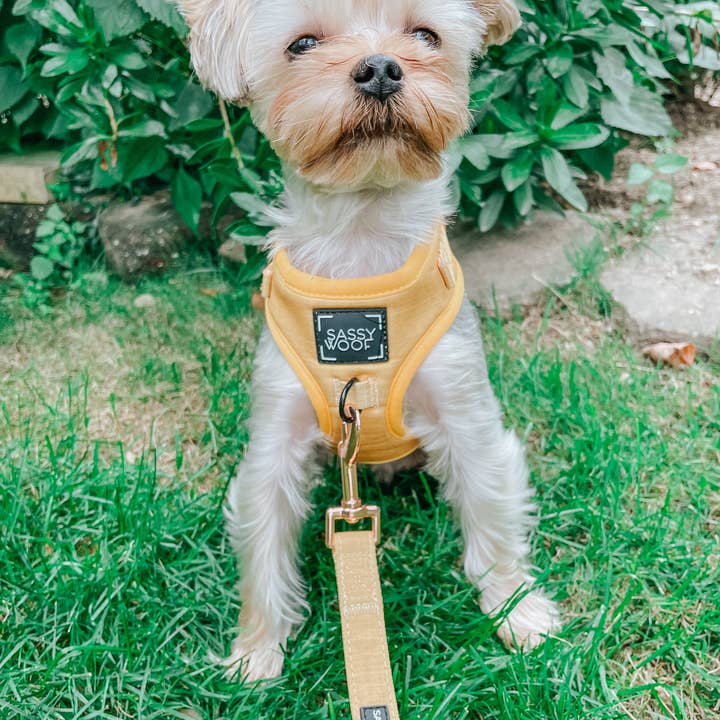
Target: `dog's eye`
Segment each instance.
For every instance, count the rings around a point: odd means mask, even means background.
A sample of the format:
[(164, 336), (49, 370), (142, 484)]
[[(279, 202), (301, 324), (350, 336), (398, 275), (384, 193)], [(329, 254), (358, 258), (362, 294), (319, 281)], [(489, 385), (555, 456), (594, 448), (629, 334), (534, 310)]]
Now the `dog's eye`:
[(437, 33), (427, 28), (417, 28), (411, 32), (413, 37), (421, 41), (434, 48), (439, 47), (440, 43), (440, 38)]
[(317, 47), (319, 41), (317, 37), (309, 35), (298, 38), (287, 49), (291, 55), (300, 55), (309, 51)]

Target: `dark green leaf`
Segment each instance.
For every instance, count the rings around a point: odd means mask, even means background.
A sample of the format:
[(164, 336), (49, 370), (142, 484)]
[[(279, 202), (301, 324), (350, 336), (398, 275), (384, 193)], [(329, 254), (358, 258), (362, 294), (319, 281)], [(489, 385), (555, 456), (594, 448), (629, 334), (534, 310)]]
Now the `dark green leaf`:
[[(155, 93), (153, 91), (153, 86), (140, 82), (132, 75), (126, 73), (122, 81), (127, 89), (133, 96), (146, 102), (155, 103), (156, 99)], [(110, 88), (115, 88), (121, 82), (115, 82)]]
[(461, 177), (460, 180), (460, 188), (462, 195), (466, 197), (471, 201), (473, 205), (479, 206), (481, 204), (483, 196), (482, 188), (480, 185), (469, 182), (467, 178)]
[(176, 173), (171, 186), (171, 196), (174, 204), (181, 216), (194, 233), (198, 235), (198, 230), (202, 200), (202, 189), (200, 183), (194, 178), (181, 166)]
[(541, 61), (536, 60), (531, 66), (525, 77), (525, 81), (528, 93), (532, 95), (536, 95), (542, 91), (547, 73), (545, 66)]
[(31, 275), (37, 280), (42, 281), (48, 279), (53, 273), (55, 268), (55, 264), (45, 256), (37, 255), (31, 259), (30, 266)]
[(62, 164), (66, 167), (70, 167), (82, 161), (90, 159), (97, 156), (97, 146), (101, 139), (97, 137), (92, 137), (86, 139), (81, 142), (71, 146), (64, 151), (62, 158)]
[(156, 120), (150, 120), (148, 119), (129, 127), (122, 126), (118, 134), (119, 137), (151, 137), (166, 138), (165, 128), (162, 123)]
[(171, 131), (179, 128), (185, 127), (190, 123), (205, 117), (210, 111), (214, 104), (210, 94), (190, 78), (187, 82), (178, 95), (176, 100), (172, 106), (175, 116), (171, 122), (169, 128)]
[(496, 134), (484, 134), (476, 135), (483, 143), (488, 154), (492, 157), (503, 159), (509, 159), (517, 149), (531, 145), (539, 140), (539, 136), (534, 132), (529, 130), (509, 133), (504, 135)]
[(586, 68), (576, 64), (573, 69), (584, 80), (588, 87), (594, 89), (599, 92), (602, 91), (602, 83), (595, 75)]
[(630, 185), (639, 185), (644, 183), (651, 179), (654, 174), (651, 168), (639, 163), (633, 163), (629, 168), (627, 183)]
[(656, 203), (671, 204), (673, 197), (673, 188), (671, 183), (660, 180), (654, 180), (650, 185), (648, 189), (647, 200), (650, 203)]
[(12, 14), (16, 16), (24, 15), (41, 6), (45, 3), (41, 0), (16, 0), (12, 9)]
[(489, 99), (492, 95), (493, 90), (497, 81), (497, 77), (501, 74), (499, 70), (489, 70), (473, 77), (470, 82), (470, 94), (473, 99), (479, 102)]
[(546, 179), (553, 189), (572, 205), (583, 212), (587, 210), (587, 202), (582, 193), (573, 180), (569, 165), (561, 153), (557, 150), (544, 145), (541, 149), (542, 164)]
[(625, 104), (629, 101), (635, 88), (631, 71), (627, 68), (625, 56), (618, 50), (614, 48), (608, 48), (602, 53), (592, 53), (597, 66), (597, 74), (612, 92), (618, 102)]
[(603, 120), (609, 125), (641, 135), (654, 136), (666, 136), (673, 130), (672, 122), (663, 105), (661, 97), (642, 87), (635, 87), (632, 96), (625, 104), (612, 97), (604, 97), (601, 101), (601, 112)]
[(515, 88), (521, 80), (523, 74), (521, 69), (517, 68), (513, 68), (505, 71), (498, 76), (495, 85), (492, 96), (494, 98), (498, 98), (503, 97), (509, 93)]
[(152, 175), (160, 171), (168, 161), (168, 156), (161, 139), (141, 138), (118, 144), (118, 171), (124, 182), (129, 182)]
[(577, 5), (577, 10), (584, 18), (589, 19), (591, 18), (599, 12), (605, 9), (605, 6), (602, 0), (581, 0)]
[(555, 130), (559, 130), (587, 114), (587, 110), (576, 106), (563, 99), (558, 105), (557, 110), (551, 121), (550, 127)]
[(577, 123), (568, 126), (561, 129), (548, 132), (546, 138), (553, 146), (563, 150), (574, 150), (591, 148), (602, 144), (609, 137), (610, 133), (609, 128), (593, 123)]
[(631, 32), (616, 24), (598, 24), (594, 26), (583, 28), (572, 33), (574, 36), (584, 38), (598, 43), (601, 47), (620, 46), (624, 46), (635, 38)]
[(656, 55), (654, 50), (650, 44), (646, 44), (644, 48), (640, 47), (636, 42), (630, 42), (627, 47), (629, 53), (633, 60), (647, 71), (650, 76), (665, 79), (671, 79), (671, 75)]
[(57, 55), (47, 60), (42, 66), (41, 73), (43, 77), (54, 77), (65, 74), (72, 75), (80, 72), (88, 65), (90, 58), (83, 48), (78, 48), (64, 55)]
[(266, 216), (267, 208), (267, 204), (255, 194), (240, 192), (235, 192), (230, 194), (230, 198), (234, 204), (246, 211), (253, 221), (262, 226), (267, 227), (269, 222)]
[(535, 160), (535, 156), (533, 152), (529, 151), (523, 151), (515, 158), (511, 160), (503, 166), (501, 173), (501, 178), (506, 189), (511, 192), (527, 181), (531, 173)]
[(27, 61), (32, 51), (35, 47), (39, 39), (40, 34), (36, 24), (30, 21), (26, 21), (10, 26), (5, 33), (5, 41), (10, 52), (20, 63), (24, 72), (26, 71)]
[(484, 170), (488, 168), (490, 164), (490, 158), (481, 137), (476, 135), (471, 135), (460, 139), (460, 148), (464, 157), (474, 166), (479, 170)]
[(134, 49), (126, 47), (113, 52), (112, 58), (116, 64), (127, 70), (138, 70), (146, 67), (146, 63), (143, 55)]
[(83, 25), (78, 16), (74, 8), (65, 0), (50, 0), (47, 4), (49, 10), (50, 10), (57, 16), (63, 19), (68, 26), (73, 26), (77, 28), (83, 28)]
[(530, 179), (513, 192), (513, 203), (517, 212), (521, 217), (525, 217), (529, 213), (533, 206), (533, 197), (532, 184)]
[(617, 147), (611, 150), (604, 147), (577, 151), (578, 157), (592, 170), (600, 174), (607, 180), (611, 180), (613, 174), (615, 162), (615, 157), (614, 153), (617, 152)]
[(503, 206), (506, 194), (503, 190), (496, 190), (491, 194), (483, 204), (480, 214), (478, 224), (481, 232), (487, 232), (496, 224)]
[(180, 36), (184, 36), (187, 31), (187, 27), (185, 23), (177, 9), (176, 4), (167, 0), (136, 0), (137, 4), (149, 15), (171, 29)]
[(549, 50), (546, 56), (545, 64), (549, 73), (553, 78), (557, 78), (561, 77), (571, 69), (573, 62), (573, 50), (571, 45), (565, 43)]
[(525, 44), (512, 47), (505, 53), (504, 60), (505, 64), (510, 65), (521, 64), (541, 53), (541, 49), (535, 45)]
[(263, 231), (259, 227), (245, 219), (243, 219), (230, 224), (226, 229), (227, 232), (236, 236), (243, 238), (254, 238), (262, 235), (264, 237)]
[(459, 141), (454, 141), (449, 146), (445, 153), (445, 162), (446, 172), (454, 174), (463, 162), (463, 156)]
[(516, 131), (528, 130), (528, 124), (525, 120), (519, 113), (516, 108), (509, 103), (501, 99), (493, 100), (492, 107), (493, 112), (499, 121), (509, 129)]
[(0, 66), (0, 113), (12, 108), (15, 104), (23, 98), (30, 88), (22, 79), (21, 71), (16, 67), (8, 65)]
[(109, 41), (115, 38), (126, 36), (136, 32), (146, 22), (147, 17), (133, 0), (87, 0), (87, 4), (92, 7), (97, 21), (101, 28), (105, 37)]
[(28, 121), (40, 106), (39, 100), (31, 94), (29, 94), (13, 107), (11, 114), (12, 119), (16, 125), (21, 126)]
[(655, 168), (661, 173), (666, 174), (673, 174), (685, 167), (688, 163), (688, 159), (687, 157), (675, 154), (665, 154), (657, 157), (654, 163)]
[(588, 85), (576, 68), (572, 67), (568, 73), (563, 77), (563, 89), (566, 96), (573, 104), (580, 108), (584, 108), (588, 105), (589, 95)]

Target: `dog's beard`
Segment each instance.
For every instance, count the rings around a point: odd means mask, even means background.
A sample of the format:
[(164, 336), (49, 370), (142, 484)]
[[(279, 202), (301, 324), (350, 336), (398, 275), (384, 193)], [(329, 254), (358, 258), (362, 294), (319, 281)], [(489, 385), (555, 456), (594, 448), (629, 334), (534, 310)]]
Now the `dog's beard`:
[(297, 157), (297, 167), (301, 175), (317, 184), (366, 185), (391, 185), (402, 179), (423, 180), (437, 177), (442, 169), (440, 154), (446, 147), (450, 133), (446, 126), (450, 117), (442, 124), (437, 120), (428, 127), (413, 125), (413, 118), (409, 118), (401, 98), (393, 98), (384, 103), (359, 97), (353, 107), (344, 114), (338, 133), (329, 133), (326, 137), (316, 136), (313, 145), (307, 148), (307, 154)]
[(427, 180), (437, 177), (442, 171), (441, 154), (450, 141), (462, 133), (467, 125), (467, 101), (466, 78), (452, 79), (444, 66), (443, 59), (431, 51), (419, 52), (417, 47), (400, 38), (389, 49), (403, 66), (405, 76), (402, 90), (383, 102), (362, 95), (351, 80), (351, 70), (364, 55), (352, 39), (335, 41), (313, 51), (312, 56), (299, 60), (290, 72), (285, 85), (274, 98), (264, 129), (281, 157), (292, 166), (307, 180), (320, 185), (365, 186), (391, 186), (403, 180)]

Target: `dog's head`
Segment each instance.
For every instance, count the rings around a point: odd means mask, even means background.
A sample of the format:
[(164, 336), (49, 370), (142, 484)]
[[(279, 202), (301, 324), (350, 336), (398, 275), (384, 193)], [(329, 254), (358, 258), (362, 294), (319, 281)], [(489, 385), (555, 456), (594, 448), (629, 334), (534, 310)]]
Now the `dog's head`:
[(505, 42), (519, 24), (519, 15), (511, 0), (180, 0), (190, 27), (190, 46), (194, 67), (201, 80), (225, 99), (249, 105), (254, 119), (283, 160), (313, 184), (355, 187), (390, 186), (406, 179), (430, 179), (438, 176), (442, 167), (440, 153), (467, 128), (468, 81), (473, 56), (487, 45)]

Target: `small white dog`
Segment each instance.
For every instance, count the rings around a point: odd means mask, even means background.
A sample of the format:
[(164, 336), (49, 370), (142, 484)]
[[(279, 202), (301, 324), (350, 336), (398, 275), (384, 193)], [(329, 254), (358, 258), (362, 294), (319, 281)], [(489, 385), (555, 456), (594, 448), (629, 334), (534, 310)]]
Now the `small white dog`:
[[(189, 25), (192, 60), (201, 80), (225, 99), (249, 105), (254, 120), (284, 161), (286, 185), (283, 207), (274, 213), (277, 226), (268, 239), (271, 255), (284, 248), (292, 264), (304, 272), (335, 279), (363, 277), (396, 271), (448, 213), (443, 151), (468, 128), (469, 76), (474, 56), (487, 45), (506, 41), (520, 21), (510, 0), (180, 0)], [(523, 449), (515, 435), (503, 428), (500, 409), (488, 382), (478, 320), (466, 300), (454, 324), (421, 365), (405, 397), (405, 425), (426, 451), (428, 471), (436, 477), (459, 522), (465, 543), (464, 566), (468, 578), (479, 589), (481, 609), (493, 614), (520, 589), (531, 587), (527, 537), (532, 524), (532, 504)], [(265, 327), (257, 352), (249, 449), (228, 492), (227, 525), (242, 571), (240, 631), (225, 665), (252, 680), (281, 674), (284, 645), (306, 610), (303, 582), (296, 568), (298, 536), (309, 509), (308, 494), (316, 470), (316, 449), (324, 440), (313, 408), (297, 377)], [(524, 595), (498, 629), (508, 645), (533, 646), (558, 625), (557, 607), (536, 588)]]

